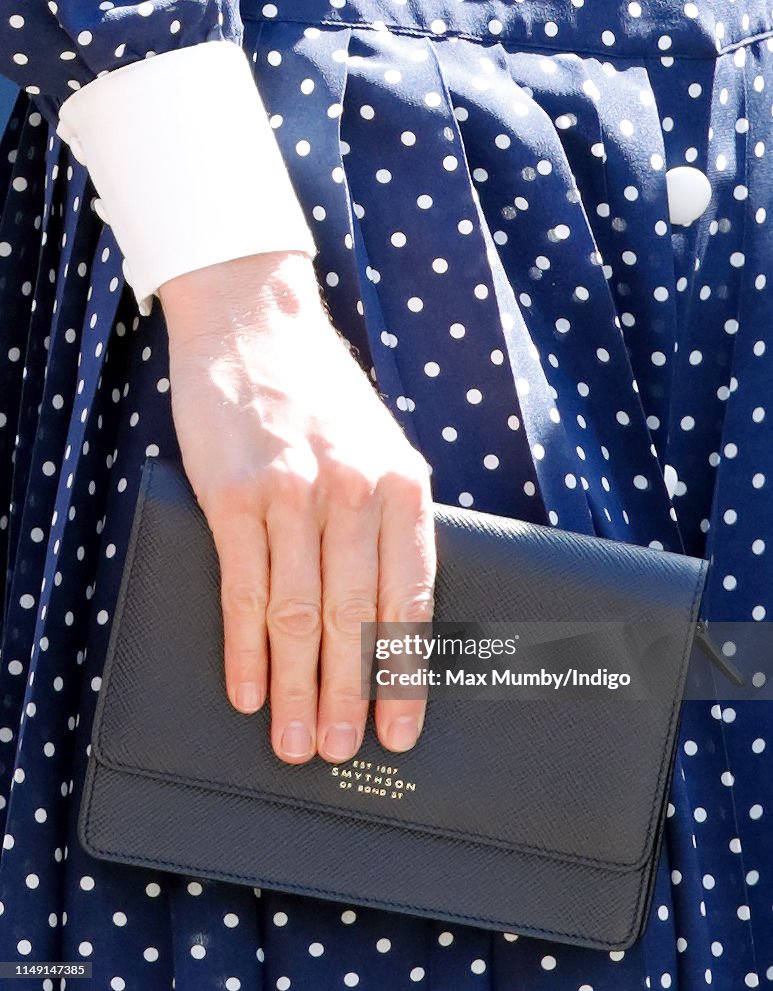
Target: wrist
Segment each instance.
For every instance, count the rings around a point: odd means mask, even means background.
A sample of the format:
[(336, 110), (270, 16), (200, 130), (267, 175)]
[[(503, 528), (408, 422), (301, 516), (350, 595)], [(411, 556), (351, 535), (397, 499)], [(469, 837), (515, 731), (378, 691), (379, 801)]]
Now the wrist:
[(275, 324), (277, 316), (295, 316), (321, 309), (319, 289), (312, 260), (304, 252), (282, 250), (262, 253), (215, 264), (180, 275), (161, 285), (158, 290), (167, 323), (170, 343), (180, 342), (192, 335), (199, 336), (203, 333), (221, 336), (231, 330), (239, 330), (247, 326), (263, 332)]

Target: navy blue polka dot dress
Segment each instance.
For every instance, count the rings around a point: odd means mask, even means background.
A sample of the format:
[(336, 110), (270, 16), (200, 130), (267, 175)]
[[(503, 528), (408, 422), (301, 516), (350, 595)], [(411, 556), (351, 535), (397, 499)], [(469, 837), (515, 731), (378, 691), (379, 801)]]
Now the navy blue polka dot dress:
[[(140, 317), (111, 230), (95, 215), (89, 177), (54, 133), (59, 104), (97, 74), (151, 54), (222, 37), (242, 43), (319, 249), (315, 264), (327, 307), (411, 439), (432, 465), (436, 500), (712, 559), (707, 618), (763, 622), (773, 607), (773, 367), (771, 349), (773, 17), (760, 0), (465, 0), (276, 0), (272, 3), (189, 0), (22, 3), (0, 2), (0, 70), (23, 87), (0, 150), (0, 551), (3, 563), (0, 686), (0, 805), (4, 835), (0, 872), (0, 960), (90, 960), (98, 991), (331, 991), (345, 988), (442, 991), (600, 991), (737, 989), (773, 986), (773, 713), (768, 702), (691, 701), (685, 707), (652, 912), (644, 935), (629, 951), (609, 953), (93, 860), (79, 848), (75, 825), (93, 714), (142, 462), (147, 454), (178, 457), (171, 415), (165, 326), (159, 305)], [(709, 193), (692, 218), (683, 216), (702, 189)], [(54, 989), (51, 978), (12, 986)]]

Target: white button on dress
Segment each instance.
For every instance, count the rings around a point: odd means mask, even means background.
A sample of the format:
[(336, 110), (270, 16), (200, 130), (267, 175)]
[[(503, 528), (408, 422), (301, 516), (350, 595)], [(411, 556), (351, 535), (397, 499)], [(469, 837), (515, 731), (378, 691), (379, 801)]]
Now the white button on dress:
[(669, 169), (666, 173), (667, 192), (671, 225), (689, 226), (706, 211), (711, 199), (712, 188), (706, 175), (699, 169), (689, 166), (680, 166)]

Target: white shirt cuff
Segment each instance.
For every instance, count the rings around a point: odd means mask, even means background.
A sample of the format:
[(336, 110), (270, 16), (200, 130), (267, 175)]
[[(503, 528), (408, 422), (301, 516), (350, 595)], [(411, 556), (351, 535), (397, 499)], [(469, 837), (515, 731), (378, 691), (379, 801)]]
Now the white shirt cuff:
[(61, 106), (57, 131), (79, 161), (87, 166), (99, 198), (94, 208), (111, 227), (124, 257), (124, 273), (137, 298), (142, 313), (147, 314), (160, 285), (181, 274), (224, 261), (270, 251), (299, 250), (314, 258), (317, 248), (296, 195), (244, 52), (237, 44), (223, 39), (159, 54), (103, 74), (67, 98)]

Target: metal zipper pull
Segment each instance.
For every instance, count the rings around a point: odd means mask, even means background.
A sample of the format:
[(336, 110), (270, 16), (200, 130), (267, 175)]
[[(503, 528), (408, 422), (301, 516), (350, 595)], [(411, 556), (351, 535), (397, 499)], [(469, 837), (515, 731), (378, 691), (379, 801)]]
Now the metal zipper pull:
[(702, 619), (696, 623), (695, 639), (698, 645), (711, 662), (734, 684), (738, 687), (744, 686), (744, 679), (740, 672), (715, 646), (709, 635), (706, 621)]

